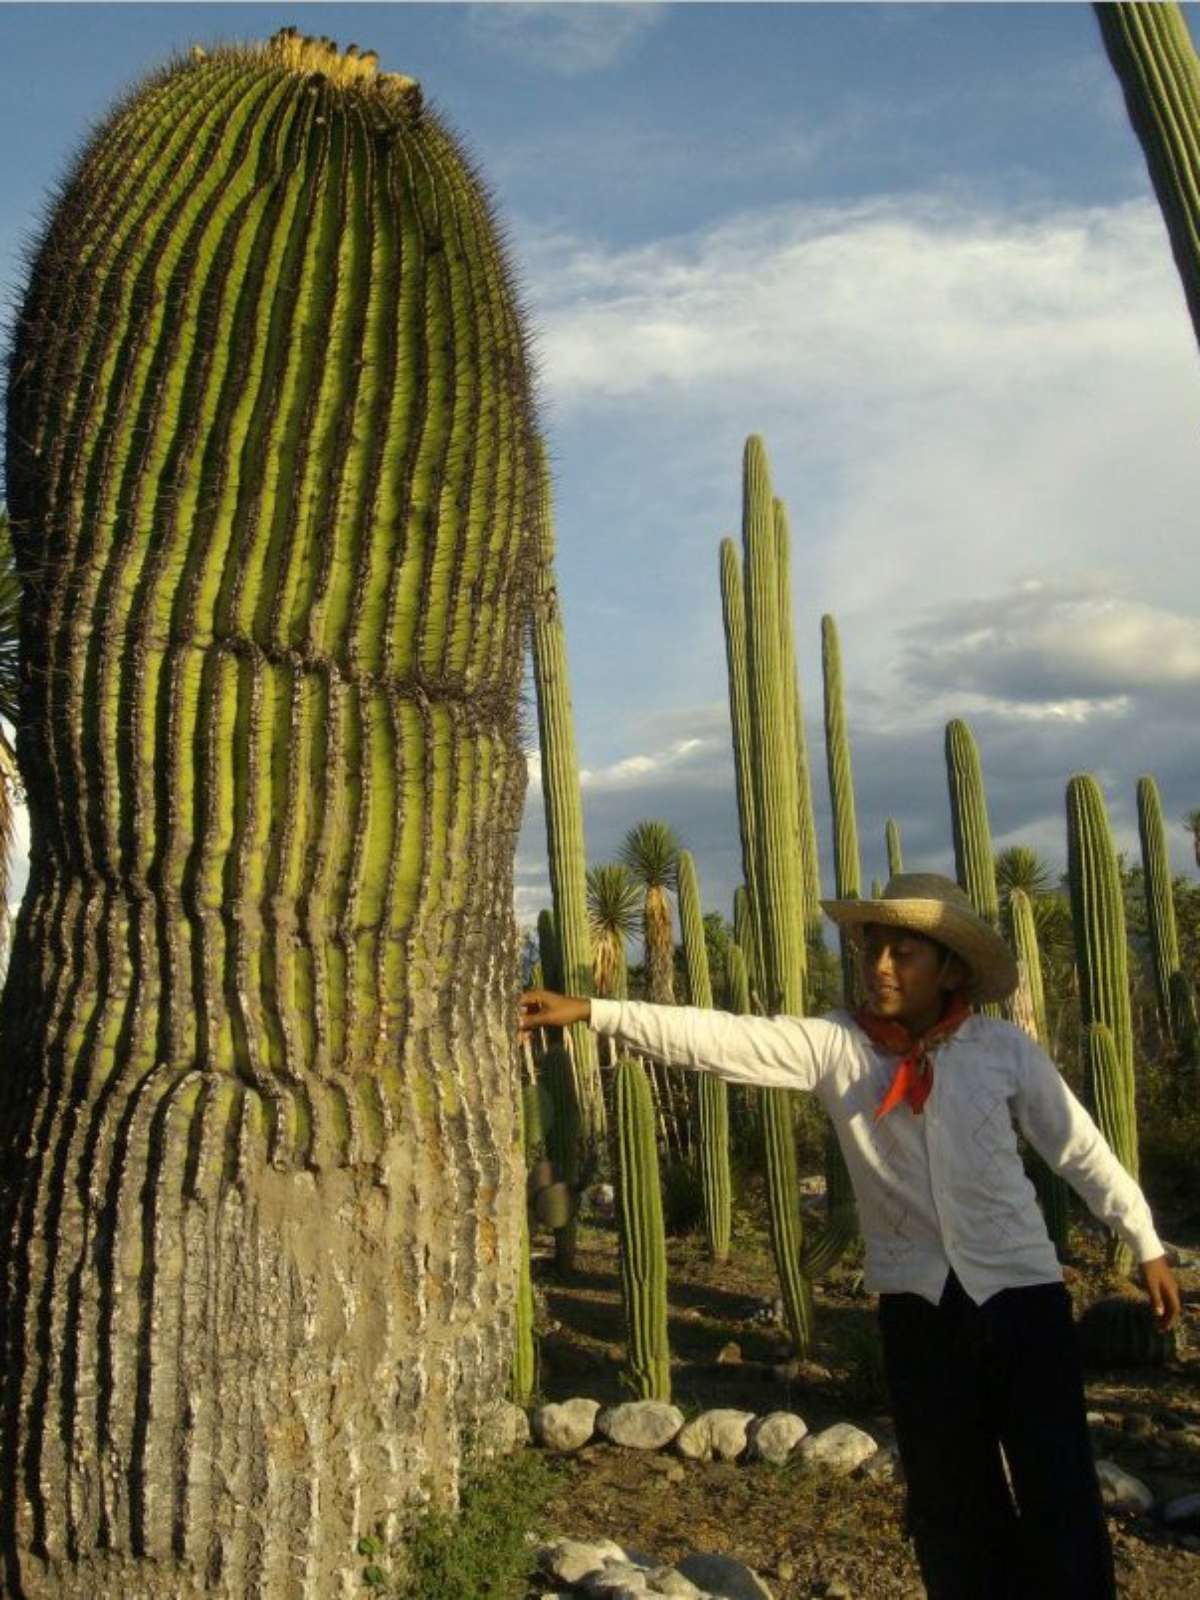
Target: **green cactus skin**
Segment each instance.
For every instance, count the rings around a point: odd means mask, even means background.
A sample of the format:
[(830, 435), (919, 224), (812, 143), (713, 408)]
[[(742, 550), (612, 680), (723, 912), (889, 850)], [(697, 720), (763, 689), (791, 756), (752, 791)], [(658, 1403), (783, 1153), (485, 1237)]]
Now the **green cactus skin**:
[[(565, 635), (554, 572), (555, 537), (549, 474), (543, 452), (539, 452), (538, 563), (532, 627), (533, 657), (550, 880), (561, 963), (562, 992), (587, 997), (593, 993), (592, 940), (587, 908), (586, 859), (581, 794)], [(585, 1023), (571, 1028), (571, 1050), (579, 1108), (579, 1128), (585, 1144), (592, 1148), (603, 1135), (604, 1107), (600, 1084), (597, 1040)]]
[(635, 1398), (669, 1401), (671, 1396), (670, 1359), (667, 1322), (666, 1255), (653, 1104), (645, 1072), (638, 1063), (624, 1059), (614, 1069), (614, 1116), (613, 1145), (622, 1292), (627, 1331), (626, 1385)]
[[(743, 865), (744, 886), (735, 893), (735, 933), (747, 960), (752, 988), (759, 996), (763, 993), (761, 970), (762, 938), (759, 924), (758, 861), (758, 828), (753, 776), (753, 735), (747, 661), (745, 593), (740, 560), (733, 541), (725, 538), (720, 544), (720, 585), (728, 673), (736, 797)], [(742, 894), (742, 908), (747, 919), (738, 924), (738, 894)]]
[[(945, 750), (957, 878), (978, 913), (995, 928), (999, 928), (999, 904), (989, 818), (981, 765), (976, 742), (968, 726), (960, 720), (952, 720), (945, 729)], [(1005, 1007), (998, 1003), (984, 1003), (977, 1008), (985, 1015), (1000, 1017), (1004, 1015)]]
[(1094, 9), (1108, 56), (1122, 86), (1131, 122), (1141, 144), (1167, 229), (1193, 325), (1200, 337), (1200, 70), (1182, 10), (1174, 3), (1127, 3), (1096, 3)]
[(1177, 1066), (1182, 1073), (1200, 1073), (1200, 1011), (1194, 986), (1182, 970), (1176, 970), (1171, 977), (1170, 990), (1172, 1033), (1176, 1048)]
[(885, 827), (885, 839), (889, 878), (897, 875), (903, 872), (903, 863), (900, 828), (897, 820), (888, 817)]
[[(732, 1215), (732, 1185), (730, 1172), (728, 1086), (723, 1080), (710, 1073), (700, 1073), (697, 1088), (698, 1139), (697, 1148), (704, 1201), (706, 1231), (710, 1255), (715, 1262), (726, 1262), (730, 1250)], [(679, 854), (677, 890), (690, 1004), (708, 1009), (714, 1007), (699, 888), (694, 859), (685, 849)]]
[[(1101, 1132), (1120, 1162), (1136, 1181), (1138, 1174), (1137, 1123), (1133, 1076), (1122, 1063), (1112, 1031), (1104, 1023), (1093, 1023), (1085, 1031), (1091, 1093), (1096, 1112), (1096, 1120)], [(1134, 1264), (1131, 1250), (1114, 1235), (1109, 1238), (1108, 1259), (1111, 1270), (1124, 1273), (1131, 1271)]]
[(745, 969), (748, 994), (747, 1012), (753, 1009), (752, 998), (761, 988), (756, 930), (750, 896), (744, 884), (735, 888), (733, 910), (734, 938), (739, 947)]
[[(579, 1105), (576, 1081), (568, 1049), (563, 1045), (553, 1045), (544, 1053), (540, 1065), (540, 1083), (546, 1088), (551, 1108), (550, 1126), (546, 1129), (546, 1142), (557, 1180), (577, 1192), (581, 1182)], [(574, 1218), (554, 1231), (556, 1267), (566, 1277), (576, 1268), (577, 1226)]]
[(565, 983), (555, 917), (552, 909), (542, 908), (537, 917), (537, 938), (544, 985), (551, 990), (560, 993), (564, 991)]
[(871, 898), (877, 900), (882, 897), (884, 885), (878, 877), (872, 877)]
[(1080, 1352), (1085, 1369), (1094, 1370), (1160, 1367), (1177, 1358), (1180, 1352), (1177, 1328), (1173, 1328), (1164, 1333), (1156, 1327), (1151, 1308), (1143, 1298), (1126, 1294), (1106, 1298), (1092, 1303), (1079, 1319), (1077, 1327)]
[(747, 965), (742, 948), (737, 942), (731, 942), (727, 948), (726, 961), (727, 990), (726, 995), (727, 1009), (734, 1014), (749, 1015), (752, 1009)]
[(798, 842), (800, 854), (803, 910), (808, 938), (821, 938), (823, 925), (819, 858), (807, 741), (796, 658), (792, 598), (790, 549), (791, 538), (786, 506), (776, 498), (774, 505), (785, 714), (788, 722), (788, 735), (796, 749), (796, 783), (798, 807)]
[[(1031, 901), (1025, 891), (1014, 888), (1010, 897), (1013, 942), (1020, 978), (1012, 1009), (1012, 1020), (1048, 1051), (1050, 1042), (1047, 1028), (1041, 956)], [(1032, 1176), (1050, 1236), (1060, 1257), (1065, 1256), (1069, 1246), (1071, 1191), (1065, 1181), (1049, 1167), (1035, 1151), (1030, 1156)]]
[[(827, 614), (821, 621), (822, 657), (827, 766), (833, 823), (836, 896), (840, 899), (857, 898), (861, 893), (861, 872), (850, 749), (844, 702), (840, 645), (835, 619)], [(851, 1009), (859, 998), (859, 977), (853, 946), (844, 931), (840, 936), (844, 1001)]]
[(1171, 975), (1181, 967), (1168, 853), (1161, 802), (1156, 782), (1147, 774), (1138, 780), (1137, 801), (1147, 921), (1153, 960), (1161, 1028), (1165, 1037), (1172, 1038), (1171, 992)]
[(520, 725), (521, 672), (536, 562), (536, 420), (516, 298), (482, 190), (413, 82), (289, 33), (266, 46), (199, 52), (146, 82), (97, 129), (61, 189), (18, 316), (8, 390), (7, 482), (25, 599), (20, 763), (34, 820), (30, 875), (4, 998), (5, 1068), (0, 1093), (0, 1358), (6, 1401), (0, 1528), (10, 1586), (61, 1597), (148, 1593), (221, 1596), (341, 1593), (359, 1532), (425, 1489), (443, 1505), (456, 1496), (461, 1440), (504, 1389), (511, 1357), (521, 1209), (513, 1026), (512, 858), (526, 780)]
[(1111, 1031), (1121, 1069), (1133, 1083), (1134, 1064), (1125, 916), (1119, 868), (1111, 837), (1103, 795), (1096, 780), (1087, 774), (1071, 777), (1066, 792), (1069, 885), (1080, 990), (1081, 1019), (1085, 1027), (1103, 1023)]

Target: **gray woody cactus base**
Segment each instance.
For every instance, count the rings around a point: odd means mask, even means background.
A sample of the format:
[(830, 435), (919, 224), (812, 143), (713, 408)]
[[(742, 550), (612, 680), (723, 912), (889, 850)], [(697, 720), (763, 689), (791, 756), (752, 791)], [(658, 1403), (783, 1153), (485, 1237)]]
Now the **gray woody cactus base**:
[(509, 273), (478, 182), (411, 80), (377, 71), (375, 58), (285, 32), (264, 46), (194, 53), (133, 93), (95, 133), (67, 179), (33, 264), (11, 364), (7, 474), (18, 563), (27, 581), (19, 758), (34, 821), (30, 882), (17, 929), (3, 1012), (0, 1588), (13, 1597), (330, 1597), (357, 1580), (356, 1538), (422, 1498), (453, 1499), (463, 1439), (479, 1432), (510, 1377), (522, 1205), (512, 1033), (512, 858), (527, 774), (517, 704), (536, 560), (537, 460), (527, 358)]

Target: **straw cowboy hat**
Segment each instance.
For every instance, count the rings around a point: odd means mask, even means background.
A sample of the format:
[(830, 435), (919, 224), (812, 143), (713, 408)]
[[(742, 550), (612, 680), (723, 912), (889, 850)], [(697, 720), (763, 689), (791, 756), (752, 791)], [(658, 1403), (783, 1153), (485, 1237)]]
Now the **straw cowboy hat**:
[(820, 902), (832, 920), (858, 938), (867, 924), (902, 927), (936, 940), (962, 959), (971, 971), (973, 997), (984, 1002), (1002, 1000), (1016, 988), (1019, 976), (1015, 959), (1000, 934), (975, 910), (966, 894), (952, 880), (937, 874), (903, 873), (892, 876), (880, 899), (851, 899)]

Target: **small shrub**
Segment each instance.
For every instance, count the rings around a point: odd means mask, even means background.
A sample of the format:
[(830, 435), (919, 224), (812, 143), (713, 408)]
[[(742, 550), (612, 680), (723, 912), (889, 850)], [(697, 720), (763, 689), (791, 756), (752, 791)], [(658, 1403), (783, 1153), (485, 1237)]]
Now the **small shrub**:
[[(526, 1536), (554, 1489), (558, 1475), (556, 1466), (543, 1452), (524, 1449), (488, 1466), (464, 1482), (459, 1513), (426, 1511), (393, 1554), (394, 1577), (386, 1578), (382, 1568), (373, 1563), (363, 1569), (363, 1581), (370, 1593), (395, 1596), (397, 1600), (524, 1600), (533, 1560)], [(368, 1554), (377, 1554), (376, 1541)]]

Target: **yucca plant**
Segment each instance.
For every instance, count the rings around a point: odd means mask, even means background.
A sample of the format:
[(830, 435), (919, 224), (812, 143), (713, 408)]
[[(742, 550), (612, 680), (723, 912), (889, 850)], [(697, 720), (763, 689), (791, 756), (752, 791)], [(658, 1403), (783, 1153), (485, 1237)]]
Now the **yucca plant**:
[(356, 1582), (355, 1540), (417, 1498), (454, 1500), (464, 1442), (483, 1433), (512, 1359), (522, 1199), (512, 1009), (517, 962), (511, 869), (526, 780), (520, 688), (537, 556), (537, 424), (517, 299), (489, 206), (468, 162), (411, 79), (378, 71), (375, 55), (284, 32), (267, 44), (195, 52), (145, 81), (97, 128), (59, 189), (15, 322), (7, 399), (7, 488), (23, 596), (18, 750), (34, 821), (30, 871), (0, 1017), (6, 1054), (0, 1084), (0, 1535), (8, 1592), (59, 1596), (335, 1594)]
[(642, 918), (642, 893), (628, 868), (622, 862), (591, 867), (587, 873), (587, 906), (592, 935), (594, 984), (596, 995), (615, 998), (618, 974), (624, 970), (626, 959), (626, 941), (638, 931)]
[(643, 932), (647, 999), (655, 1003), (674, 1004), (674, 946), (670, 892), (674, 890), (680, 845), (675, 833), (665, 821), (655, 819), (638, 822), (627, 832), (620, 849), (620, 860), (643, 889)]

